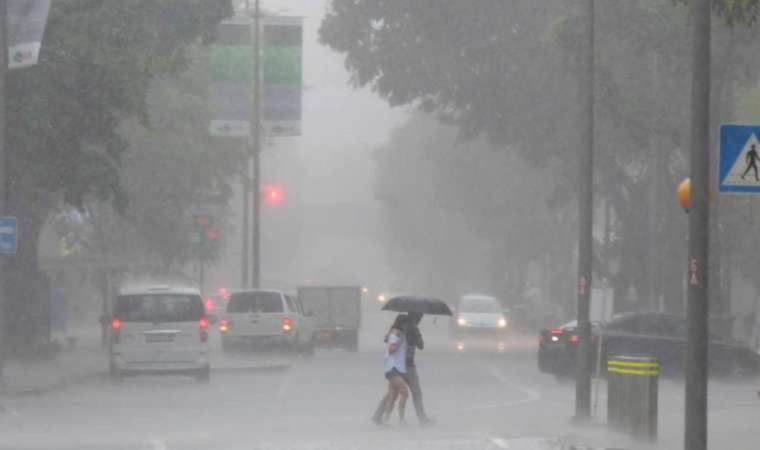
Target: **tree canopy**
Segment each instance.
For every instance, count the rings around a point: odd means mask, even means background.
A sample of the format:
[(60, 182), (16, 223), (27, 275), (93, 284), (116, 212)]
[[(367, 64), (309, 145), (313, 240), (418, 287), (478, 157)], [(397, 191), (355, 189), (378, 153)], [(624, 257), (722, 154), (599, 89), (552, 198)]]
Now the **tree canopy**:
[(22, 234), (17, 255), (10, 259), (5, 275), (8, 289), (5, 308), (5, 335), (13, 348), (22, 349), (44, 336), (49, 294), (37, 261), (38, 240), (41, 229), (52, 212), (63, 202), (83, 210), (87, 200), (108, 201), (124, 212), (128, 201), (122, 169), (122, 157), (129, 144), (119, 128), (128, 120), (135, 120), (145, 127), (167, 125), (150, 123), (148, 100), (151, 84), (160, 74), (176, 74), (187, 68), (187, 46), (213, 39), (220, 20), (233, 14), (230, 0), (69, 0), (53, 2), (38, 65), (9, 73), (7, 95), (8, 199), (6, 213), (18, 217)]
[[(558, 161), (555, 191), (547, 200), (555, 209), (575, 200), (577, 170), (576, 149), (579, 144), (578, 102), (582, 20), (582, 2), (548, 1), (482, 1), (467, 4), (453, 0), (408, 2), (399, 1), (334, 0), (320, 31), (321, 41), (346, 55), (345, 63), (356, 86), (369, 86), (392, 105), (410, 104), (420, 107), (460, 130), (460, 138), (488, 137), (493, 148), (517, 152), (540, 166)], [(683, 269), (675, 262), (684, 259), (683, 231), (686, 219), (672, 200), (673, 189), (687, 172), (690, 51), (691, 34), (687, 0), (639, 0), (630, 2), (596, 2), (595, 84), (596, 94), (596, 183), (597, 210), (607, 203), (611, 209), (610, 240), (603, 252), (598, 232), (595, 274), (611, 281), (620, 299), (627, 299), (632, 289), (642, 304), (620, 307), (657, 307), (662, 298), (666, 308), (679, 312), (683, 305)], [(752, 25), (757, 21), (758, 1), (715, 0), (713, 9), (719, 18), (713, 25), (713, 125), (735, 118), (736, 94), (757, 83), (758, 32)], [(654, 269), (640, 263), (647, 259)]]

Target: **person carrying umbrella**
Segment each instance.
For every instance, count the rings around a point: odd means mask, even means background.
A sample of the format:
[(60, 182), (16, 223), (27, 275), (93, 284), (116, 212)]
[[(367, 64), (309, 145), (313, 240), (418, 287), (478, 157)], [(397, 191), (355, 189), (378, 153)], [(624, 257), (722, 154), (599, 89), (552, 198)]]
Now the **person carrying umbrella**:
[(399, 420), (401, 424), (405, 424), (405, 408), (409, 390), (404, 378), (406, 371), (406, 358), (407, 348), (404, 325), (409, 319), (404, 315), (399, 315), (384, 339), (388, 345), (385, 361), (385, 376), (388, 381), (388, 389), (373, 417), (373, 421), (381, 425), (388, 422), (397, 399), (399, 400)]
[(421, 425), (431, 425), (437, 422), (425, 413), (421, 388), (415, 360), (416, 349), (424, 350), (424, 341), (419, 326), (423, 314), (418, 312), (408, 312), (408, 319), (405, 325), (405, 331), (407, 342), (406, 365), (406, 373), (404, 378), (411, 392), (415, 413)]
[[(418, 326), (424, 314), (447, 315), (453, 315), (445, 303), (437, 299), (422, 297), (402, 296), (390, 299), (382, 309), (408, 313), (398, 315), (391, 330), (399, 325), (403, 331), (406, 342), (406, 371), (403, 376), (411, 392), (416, 414), (418, 419), (422, 425), (433, 425), (436, 421), (425, 414), (421, 388), (415, 360), (416, 349), (424, 349), (424, 341), (420, 330)], [(383, 397), (373, 416), (373, 421), (381, 424), (385, 405), (385, 397)], [(390, 331), (385, 338), (387, 342)]]

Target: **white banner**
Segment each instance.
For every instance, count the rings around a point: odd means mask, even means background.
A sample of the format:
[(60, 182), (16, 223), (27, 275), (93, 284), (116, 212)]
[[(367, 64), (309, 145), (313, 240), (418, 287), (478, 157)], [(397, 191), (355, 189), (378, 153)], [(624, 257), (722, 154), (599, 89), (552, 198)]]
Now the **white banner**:
[(51, 0), (7, 0), (8, 20), (8, 68), (13, 69), (27, 67), (38, 63), (42, 41), (47, 21)]

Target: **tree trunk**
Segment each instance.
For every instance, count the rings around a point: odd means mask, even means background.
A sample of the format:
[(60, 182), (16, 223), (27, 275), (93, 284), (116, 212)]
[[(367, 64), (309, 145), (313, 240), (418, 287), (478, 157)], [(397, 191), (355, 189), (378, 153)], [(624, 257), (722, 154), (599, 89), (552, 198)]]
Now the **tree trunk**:
[(12, 187), (7, 204), (7, 214), (18, 218), (18, 231), (19, 235), (17, 255), (7, 257), (6, 280), (5, 338), (11, 355), (22, 356), (32, 356), (43, 348), (50, 341), (50, 286), (46, 275), (40, 270), (38, 262), (38, 246), (40, 233), (48, 217), (52, 205), (51, 196), (36, 189), (31, 180), (10, 183)]

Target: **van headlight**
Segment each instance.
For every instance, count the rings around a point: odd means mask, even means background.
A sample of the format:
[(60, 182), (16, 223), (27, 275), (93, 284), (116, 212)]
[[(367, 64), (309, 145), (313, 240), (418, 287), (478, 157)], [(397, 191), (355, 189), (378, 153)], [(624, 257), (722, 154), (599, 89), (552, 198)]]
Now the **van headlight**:
[(461, 326), (468, 326), (469, 324), (469, 322), (464, 318), (460, 317), (459, 319), (458, 317), (458, 325)]
[(501, 328), (506, 328), (507, 326), (507, 320), (504, 318), (500, 318), (498, 321), (498, 327)]

